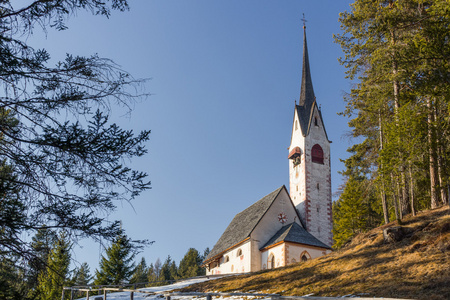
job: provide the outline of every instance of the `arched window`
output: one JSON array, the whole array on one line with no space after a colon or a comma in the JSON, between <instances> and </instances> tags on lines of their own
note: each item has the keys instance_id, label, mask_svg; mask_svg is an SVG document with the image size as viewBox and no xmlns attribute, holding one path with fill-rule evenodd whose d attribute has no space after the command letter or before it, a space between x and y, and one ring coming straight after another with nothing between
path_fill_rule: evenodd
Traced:
<instances>
[{"instance_id":1,"label":"arched window","mask_svg":"<svg viewBox=\"0 0 450 300\"><path fill-rule=\"evenodd\" d=\"M322 164L324 164L324 156L323 151L320 145L316 144L312 147L312 148L311 152L312 162Z\"/></svg>"},{"instance_id":2,"label":"arched window","mask_svg":"<svg viewBox=\"0 0 450 300\"><path fill-rule=\"evenodd\" d=\"M318 126L318 121L317 117L314 117L314 125L317 126Z\"/></svg>"},{"instance_id":3,"label":"arched window","mask_svg":"<svg viewBox=\"0 0 450 300\"><path fill-rule=\"evenodd\" d=\"M237 252L237 257L242 256L242 249L239 249Z\"/></svg>"},{"instance_id":4,"label":"arched window","mask_svg":"<svg viewBox=\"0 0 450 300\"><path fill-rule=\"evenodd\" d=\"M275 267L275 256L272 254L271 253L268 259L268 269L274 269Z\"/></svg>"},{"instance_id":5,"label":"arched window","mask_svg":"<svg viewBox=\"0 0 450 300\"><path fill-rule=\"evenodd\" d=\"M304 262L311 259L311 258L310 254L306 251L303 251L300 256L300 261L303 262Z\"/></svg>"}]
</instances>

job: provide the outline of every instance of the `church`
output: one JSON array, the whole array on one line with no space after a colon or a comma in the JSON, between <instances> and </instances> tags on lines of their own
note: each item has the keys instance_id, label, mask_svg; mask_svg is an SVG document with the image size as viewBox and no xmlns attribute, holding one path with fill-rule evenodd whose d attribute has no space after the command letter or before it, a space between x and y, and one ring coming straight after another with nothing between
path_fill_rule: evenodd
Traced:
<instances>
[{"instance_id":1,"label":"church","mask_svg":"<svg viewBox=\"0 0 450 300\"><path fill-rule=\"evenodd\" d=\"M252 205L235 216L227 228L203 262L207 275L252 272L280 267L301 261L306 261L330 253L332 242L332 217L330 147L331 142L328 138L320 109L316 101L311 78L306 37L306 26L304 26L302 79L299 103L295 105L291 139L288 155L289 167L289 192L284 185L256 202Z\"/></svg>"}]
</instances>

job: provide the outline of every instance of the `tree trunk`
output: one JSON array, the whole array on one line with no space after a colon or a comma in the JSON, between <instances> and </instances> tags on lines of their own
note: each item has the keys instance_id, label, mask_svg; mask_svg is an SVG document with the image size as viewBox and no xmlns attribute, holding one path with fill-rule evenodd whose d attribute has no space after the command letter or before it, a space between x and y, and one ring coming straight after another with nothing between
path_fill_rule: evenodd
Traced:
<instances>
[{"instance_id":1,"label":"tree trunk","mask_svg":"<svg viewBox=\"0 0 450 300\"><path fill-rule=\"evenodd\" d=\"M386 196L385 187L384 176L382 172L382 165L380 162L380 167L379 167L381 179L381 196L382 204L384 219L385 224L389 224L389 216L387 203ZM379 113L379 129L380 149L380 153L383 149L383 137L382 130L381 113Z\"/></svg>"},{"instance_id":2,"label":"tree trunk","mask_svg":"<svg viewBox=\"0 0 450 300\"><path fill-rule=\"evenodd\" d=\"M409 168L410 186L410 207L412 215L413 216L417 215L416 214L414 206L414 180L412 174L412 169L411 162L409 162Z\"/></svg>"},{"instance_id":3,"label":"tree trunk","mask_svg":"<svg viewBox=\"0 0 450 300\"><path fill-rule=\"evenodd\" d=\"M428 139L429 157L430 179L430 185L431 207L432 209L437 208L439 203L437 191L436 187L437 183L437 178L436 165L437 167L436 158L436 143L435 134L433 126L434 119L433 117L432 100L427 96L427 101L428 114L427 118L428 128Z\"/></svg>"},{"instance_id":4,"label":"tree trunk","mask_svg":"<svg viewBox=\"0 0 450 300\"><path fill-rule=\"evenodd\" d=\"M400 127L398 113L399 115L400 102L399 98L400 92L400 84L397 77L398 73L398 64L395 51L392 56L393 56L392 64L393 84L394 109L396 126ZM403 161L402 153L399 153L401 170L400 168L401 176L400 174L401 182L401 193L399 192L398 194L401 212L401 215L406 215L408 212L408 193L406 179L405 171L403 166L405 165ZM390 30L392 47L396 44L395 30ZM398 138L399 145L402 141L402 138L400 135Z\"/></svg>"},{"instance_id":5,"label":"tree trunk","mask_svg":"<svg viewBox=\"0 0 450 300\"><path fill-rule=\"evenodd\" d=\"M391 173L391 178L393 187L392 192L393 190L393 200L394 208L395 212L396 220L400 220L398 204L397 195L395 186L397 185L393 175Z\"/></svg>"}]
</instances>

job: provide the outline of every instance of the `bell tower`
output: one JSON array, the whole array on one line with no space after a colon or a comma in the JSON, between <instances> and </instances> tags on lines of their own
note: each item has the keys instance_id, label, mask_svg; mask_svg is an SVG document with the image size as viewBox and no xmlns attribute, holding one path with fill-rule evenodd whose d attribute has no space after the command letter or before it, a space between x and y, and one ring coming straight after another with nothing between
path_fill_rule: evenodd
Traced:
<instances>
[{"instance_id":1,"label":"bell tower","mask_svg":"<svg viewBox=\"0 0 450 300\"><path fill-rule=\"evenodd\" d=\"M306 36L306 26L304 25L302 81L299 102L295 104L291 141L289 149L289 186L290 196L299 213L306 230L327 245L332 246L332 216L331 187L330 144L325 128L320 108L317 104L311 78Z\"/></svg>"}]
</instances>

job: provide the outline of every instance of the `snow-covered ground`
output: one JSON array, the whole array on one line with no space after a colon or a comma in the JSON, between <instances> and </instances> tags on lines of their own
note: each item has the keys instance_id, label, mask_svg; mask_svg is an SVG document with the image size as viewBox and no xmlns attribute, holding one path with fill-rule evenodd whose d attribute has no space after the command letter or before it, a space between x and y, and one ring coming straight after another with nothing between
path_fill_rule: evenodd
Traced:
<instances>
[{"instance_id":1,"label":"snow-covered ground","mask_svg":"<svg viewBox=\"0 0 450 300\"><path fill-rule=\"evenodd\" d=\"M173 284L169 285L153 287L139 289L135 291L134 296L134 300L159 300L163 299L162 294L169 291L179 289L196 283L211 280L205 277L203 278L196 278L177 282ZM130 299L130 292L112 292L107 294L107 300L121 300ZM93 300L99 297L103 300L103 295L90 295L90 300ZM145 291L155 293L160 293L156 295L145 293L140 293L137 291ZM82 300L86 299L86 297L82 297L77 300ZM183 297L175 297L178 299L185 298Z\"/></svg>"}]
</instances>

